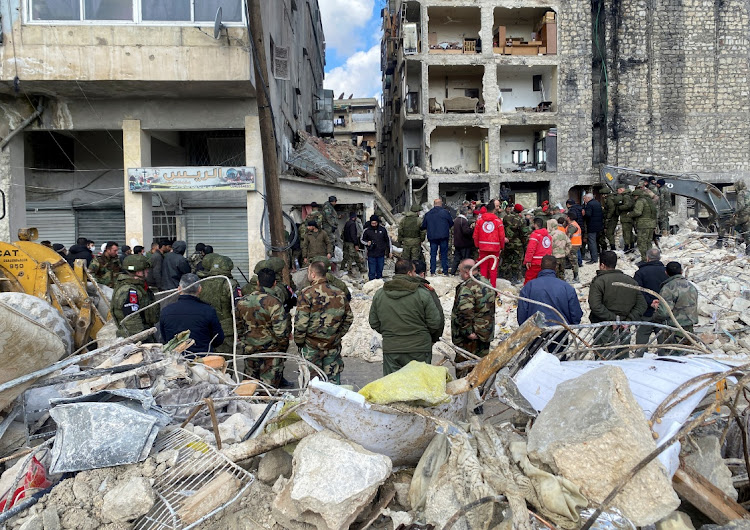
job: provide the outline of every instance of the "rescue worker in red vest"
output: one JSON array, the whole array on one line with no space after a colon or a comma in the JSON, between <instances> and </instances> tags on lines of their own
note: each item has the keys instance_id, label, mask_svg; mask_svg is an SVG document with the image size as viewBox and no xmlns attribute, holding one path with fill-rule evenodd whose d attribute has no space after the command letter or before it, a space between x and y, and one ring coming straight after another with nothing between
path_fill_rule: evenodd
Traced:
<instances>
[{"instance_id":1,"label":"rescue worker in red vest","mask_svg":"<svg viewBox=\"0 0 750 530\"><path fill-rule=\"evenodd\" d=\"M487 256L493 255L499 258L500 254L508 240L505 236L505 232L502 220L499 219L496 214L497 201L489 201L486 207L487 210L476 223L473 236L476 247L479 249L479 259L480 261ZM496 288L498 263L491 260L487 260L480 265L481 276L489 279L492 286Z\"/></svg>"},{"instance_id":2,"label":"rescue worker in red vest","mask_svg":"<svg viewBox=\"0 0 750 530\"><path fill-rule=\"evenodd\" d=\"M541 217L535 217L533 222L534 230L529 236L529 240L524 258L524 265L526 269L525 280L524 285L530 281L536 279L541 269L541 261L544 256L552 254L552 243L551 238L546 228L544 228L545 222Z\"/></svg>"},{"instance_id":3,"label":"rescue worker in red vest","mask_svg":"<svg viewBox=\"0 0 750 530\"><path fill-rule=\"evenodd\" d=\"M566 258L571 265L574 273L573 281L578 281L579 266L578 265L578 256L582 243L582 230L579 224L568 215L565 215L560 217L558 221L565 231L571 242L571 249L570 253Z\"/></svg>"}]
</instances>

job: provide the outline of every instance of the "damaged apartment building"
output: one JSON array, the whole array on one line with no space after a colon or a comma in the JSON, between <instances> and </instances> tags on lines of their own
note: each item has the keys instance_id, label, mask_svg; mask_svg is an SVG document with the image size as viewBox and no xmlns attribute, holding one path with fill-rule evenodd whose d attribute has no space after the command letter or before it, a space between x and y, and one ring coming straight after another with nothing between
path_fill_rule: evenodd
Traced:
<instances>
[{"instance_id":1,"label":"damaged apartment building","mask_svg":"<svg viewBox=\"0 0 750 530\"><path fill-rule=\"evenodd\" d=\"M597 0L587 3L486 0L391 0L382 12L384 30L381 58L383 81L383 118L381 172L386 197L399 209L441 196L451 202L500 196L501 190L528 207L547 199L557 203L572 198L579 201L584 191L598 192L599 164L694 174L721 187L732 198L734 179L747 177L750 158L747 35L748 6L735 2L695 3ZM678 198L680 211L693 206Z\"/></svg>"},{"instance_id":2,"label":"damaged apartment building","mask_svg":"<svg viewBox=\"0 0 750 530\"><path fill-rule=\"evenodd\" d=\"M70 246L81 236L100 244L111 239L121 244L149 246L153 238L185 239L190 249L198 242L212 244L216 252L227 255L245 272L265 253L260 227L263 214L263 166L252 46L249 38L248 3L243 0L180 0L164 4L141 0L122 2L95 2L87 0L1 0L0 76L0 190L4 195L4 218L0 219L0 241L14 241L19 227L37 226L40 238ZM332 136L332 92L324 90L325 42L318 0L282 0L260 3L271 100L280 166L285 171L300 135ZM365 207L373 202L369 193L295 175L281 176L281 191L285 212L300 212L312 201L324 202L330 194L338 194L341 203Z\"/></svg>"}]
</instances>

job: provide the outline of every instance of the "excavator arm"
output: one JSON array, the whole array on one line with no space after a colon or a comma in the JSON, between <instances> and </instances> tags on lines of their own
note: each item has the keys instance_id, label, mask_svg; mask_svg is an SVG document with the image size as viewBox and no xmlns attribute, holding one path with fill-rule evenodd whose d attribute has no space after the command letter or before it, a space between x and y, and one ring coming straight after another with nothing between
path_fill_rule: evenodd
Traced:
<instances>
[{"instance_id":1,"label":"excavator arm","mask_svg":"<svg viewBox=\"0 0 750 530\"><path fill-rule=\"evenodd\" d=\"M659 179L664 179L666 187L675 195L691 198L703 205L711 215L711 222L717 221L721 232L731 225L735 210L721 190L712 184L701 180L695 175L683 175L664 173L646 169L642 170L607 165L603 165L600 170L600 180L614 192L620 187L625 187L629 185L637 185L644 178L653 176Z\"/></svg>"}]
</instances>

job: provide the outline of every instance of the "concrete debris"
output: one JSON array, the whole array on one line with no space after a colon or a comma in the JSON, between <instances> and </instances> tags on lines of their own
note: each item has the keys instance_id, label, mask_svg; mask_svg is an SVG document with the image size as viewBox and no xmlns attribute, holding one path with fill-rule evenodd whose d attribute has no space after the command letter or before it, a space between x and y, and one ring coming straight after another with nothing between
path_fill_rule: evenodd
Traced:
<instances>
[{"instance_id":1,"label":"concrete debris","mask_svg":"<svg viewBox=\"0 0 750 530\"><path fill-rule=\"evenodd\" d=\"M299 132L300 139L293 153L290 158L289 163L294 169L306 176L314 176L332 182L337 182L341 179L368 182L368 170L369 154L363 149L353 145L349 142L344 142L312 136L304 131Z\"/></svg>"},{"instance_id":2,"label":"concrete debris","mask_svg":"<svg viewBox=\"0 0 750 530\"><path fill-rule=\"evenodd\" d=\"M738 499L738 493L733 484L732 474L722 458L720 442L718 437L709 435L696 438L689 443L684 444L683 455L685 463L707 479L714 485L735 501Z\"/></svg>"},{"instance_id":3,"label":"concrete debris","mask_svg":"<svg viewBox=\"0 0 750 530\"><path fill-rule=\"evenodd\" d=\"M257 479L269 485L273 485L279 477L290 478L293 468L293 460L292 455L283 448L277 448L265 454L260 460L257 475Z\"/></svg>"},{"instance_id":4,"label":"concrete debris","mask_svg":"<svg viewBox=\"0 0 750 530\"><path fill-rule=\"evenodd\" d=\"M619 367L605 366L559 385L552 400L541 412L529 433L528 448L531 459L546 465L579 486L583 494L591 501L601 503L625 475L657 447L640 407L631 393L626 376ZM614 501L614 505L637 526L651 524L665 517L679 506L680 502L673 490L666 469L657 461L653 461L628 483Z\"/></svg>"},{"instance_id":5,"label":"concrete debris","mask_svg":"<svg viewBox=\"0 0 750 530\"><path fill-rule=\"evenodd\" d=\"M189 498L177 513L180 519L184 525L189 525L196 522L206 514L211 512L219 507L223 504L229 502L239 491L241 486L241 482L237 477L226 471L219 474L209 482L201 487L194 493Z\"/></svg>"},{"instance_id":6,"label":"concrete debris","mask_svg":"<svg viewBox=\"0 0 750 530\"><path fill-rule=\"evenodd\" d=\"M155 497L150 480L144 477L133 477L133 478L108 492L104 497L101 511L103 520L107 522L125 522L134 520L138 517L149 512L155 502Z\"/></svg>"},{"instance_id":7,"label":"concrete debris","mask_svg":"<svg viewBox=\"0 0 750 530\"><path fill-rule=\"evenodd\" d=\"M690 518L686 513L680 511L676 511L665 518L657 522L655 526L657 530L696 530Z\"/></svg>"},{"instance_id":8,"label":"concrete debris","mask_svg":"<svg viewBox=\"0 0 750 530\"><path fill-rule=\"evenodd\" d=\"M338 530L348 528L364 508L368 506L391 472L392 464L389 458L371 452L329 431L321 431L303 440L295 450L292 477L287 481L277 484L279 491L273 505L274 512L281 521L300 522L314 525L319 530Z\"/></svg>"}]
</instances>

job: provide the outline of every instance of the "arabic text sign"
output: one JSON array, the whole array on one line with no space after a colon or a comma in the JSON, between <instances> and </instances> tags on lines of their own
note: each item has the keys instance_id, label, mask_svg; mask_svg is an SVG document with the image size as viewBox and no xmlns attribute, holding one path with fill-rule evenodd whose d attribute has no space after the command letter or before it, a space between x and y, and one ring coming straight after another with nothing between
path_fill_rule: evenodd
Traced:
<instances>
[{"instance_id":1,"label":"arabic text sign","mask_svg":"<svg viewBox=\"0 0 750 530\"><path fill-rule=\"evenodd\" d=\"M129 191L134 192L183 191L245 190L251 191L256 189L256 175L254 167L194 167L128 168Z\"/></svg>"}]
</instances>

